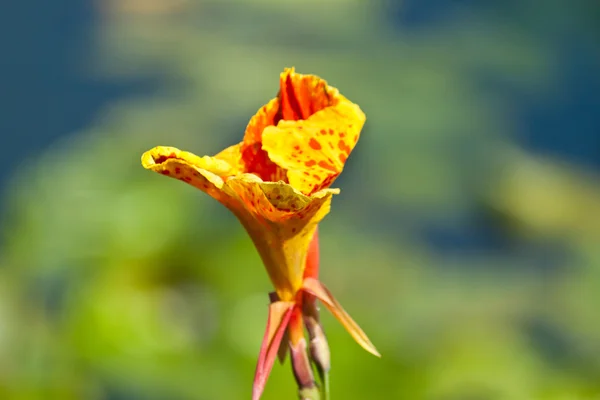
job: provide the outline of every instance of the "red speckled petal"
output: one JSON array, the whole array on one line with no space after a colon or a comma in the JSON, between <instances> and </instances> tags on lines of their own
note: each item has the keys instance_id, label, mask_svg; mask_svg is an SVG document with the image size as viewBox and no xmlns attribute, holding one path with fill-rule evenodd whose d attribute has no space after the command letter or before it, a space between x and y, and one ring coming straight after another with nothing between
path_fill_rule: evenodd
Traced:
<instances>
[{"instance_id":1,"label":"red speckled petal","mask_svg":"<svg viewBox=\"0 0 600 400\"><path fill-rule=\"evenodd\" d=\"M379 357L381 356L367 336L358 325L347 313L337 301L326 287L319 281L313 278L305 278L303 285L303 290L317 297L339 321L346 329L359 345L369 352Z\"/></svg>"},{"instance_id":2,"label":"red speckled petal","mask_svg":"<svg viewBox=\"0 0 600 400\"><path fill-rule=\"evenodd\" d=\"M292 300L301 286L309 246L318 223L326 216L330 209L331 196L339 191L329 189L318 192L308 197L284 182L263 182L257 177L251 174L245 174L240 176L231 178L225 183L229 191L244 208L229 207L245 227L259 252L280 299L285 300Z\"/></svg>"},{"instance_id":3,"label":"red speckled petal","mask_svg":"<svg viewBox=\"0 0 600 400\"><path fill-rule=\"evenodd\" d=\"M235 167L233 167L226 161L213 157L199 157L191 153L185 152L173 147L158 146L146 152L142 156L142 164L145 168L173 178L178 179L198 188L207 193L216 199L221 201L225 199L221 190L224 183L223 178L235 172Z\"/></svg>"},{"instance_id":4,"label":"red speckled petal","mask_svg":"<svg viewBox=\"0 0 600 400\"><path fill-rule=\"evenodd\" d=\"M142 157L142 164L148 169L186 182L204 191L219 201L234 213L246 229L255 244L280 299L287 301L292 300L301 286L309 244L318 223L326 216L330 209L331 197L340 191L330 189L324 190L307 197L285 182L264 182L254 174L229 175L237 169L224 160L235 160L237 146L233 146L215 157L201 157L170 147L157 147L145 153Z\"/></svg>"},{"instance_id":5,"label":"red speckled petal","mask_svg":"<svg viewBox=\"0 0 600 400\"><path fill-rule=\"evenodd\" d=\"M280 167L286 170L289 183L303 193L309 194L329 186L341 172L348 157L358 140L360 133L365 121L365 116L358 106L340 96L342 100L335 106L326 108L314 114L305 121L280 121L276 127L270 126L265 129L263 135L263 149L267 151L269 158Z\"/></svg>"}]
</instances>

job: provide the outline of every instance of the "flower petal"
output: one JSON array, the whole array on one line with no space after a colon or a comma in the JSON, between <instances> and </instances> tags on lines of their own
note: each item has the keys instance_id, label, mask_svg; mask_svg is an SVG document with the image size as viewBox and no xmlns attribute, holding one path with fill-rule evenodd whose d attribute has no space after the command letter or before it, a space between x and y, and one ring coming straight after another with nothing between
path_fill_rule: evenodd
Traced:
<instances>
[{"instance_id":1,"label":"flower petal","mask_svg":"<svg viewBox=\"0 0 600 400\"><path fill-rule=\"evenodd\" d=\"M269 159L267 154L262 148L262 133L267 126L274 125L281 119L281 115L279 111L279 99L275 98L259 110L250 120L247 126L240 151L242 162L244 166L244 172L255 174L266 181L277 181L282 180L287 181L286 172Z\"/></svg>"},{"instance_id":2,"label":"flower petal","mask_svg":"<svg viewBox=\"0 0 600 400\"><path fill-rule=\"evenodd\" d=\"M292 300L301 286L309 245L317 225L330 210L331 196L340 191L332 189L323 190L310 196L306 196L284 182L264 182L254 175L246 174L230 178L225 185L234 193L243 208L229 206L247 230L259 252L280 299L285 300Z\"/></svg>"},{"instance_id":3,"label":"flower petal","mask_svg":"<svg viewBox=\"0 0 600 400\"><path fill-rule=\"evenodd\" d=\"M339 321L346 329L359 345L369 352L379 357L381 356L362 329L358 326L337 301L326 287L319 281L313 278L305 278L302 289L317 297Z\"/></svg>"},{"instance_id":4,"label":"flower petal","mask_svg":"<svg viewBox=\"0 0 600 400\"><path fill-rule=\"evenodd\" d=\"M357 142L366 118L364 114L357 105L340 96L340 100L337 105L324 108L303 121L280 121L277 126L269 126L264 129L262 140L262 148L268 153L269 159L283 169L287 170L287 177L290 184L302 192L309 194L329 186L341 172L348 157Z\"/></svg>"},{"instance_id":5,"label":"flower petal","mask_svg":"<svg viewBox=\"0 0 600 400\"><path fill-rule=\"evenodd\" d=\"M191 153L185 152L173 147L158 146L146 152L142 156L142 164L145 168L188 183L207 193L218 200L225 200L221 190L224 183L223 178L235 171L235 166L230 165L227 161L214 157L199 157Z\"/></svg>"},{"instance_id":6,"label":"flower petal","mask_svg":"<svg viewBox=\"0 0 600 400\"><path fill-rule=\"evenodd\" d=\"M258 110L256 114L251 118L246 128L243 142L245 147L262 141L262 135L263 131L267 126L276 125L281 118L279 111L280 109L280 103L279 98L274 98Z\"/></svg>"},{"instance_id":7,"label":"flower petal","mask_svg":"<svg viewBox=\"0 0 600 400\"><path fill-rule=\"evenodd\" d=\"M258 400L261 396L277 355L278 350L294 308L294 302L288 302L278 301L270 304L267 325L260 351L254 378L252 400Z\"/></svg>"},{"instance_id":8,"label":"flower petal","mask_svg":"<svg viewBox=\"0 0 600 400\"><path fill-rule=\"evenodd\" d=\"M228 175L236 175L240 174L244 172L244 167L242 157L242 150L243 143L238 143L227 148L223 150L213 157L216 159L224 161L228 163L231 169L228 171Z\"/></svg>"},{"instance_id":9,"label":"flower petal","mask_svg":"<svg viewBox=\"0 0 600 400\"><path fill-rule=\"evenodd\" d=\"M246 229L255 244L280 299L287 301L292 300L301 286L309 244L317 225L329 211L331 199L339 190L329 189L318 192L310 196L306 196L285 182L264 182L254 174L244 174L229 176L237 167L230 164L236 161L237 146L233 146L215 157L202 157L170 147L157 147L145 153L142 157L142 162L145 168L182 180L206 192L219 201L234 213Z\"/></svg>"},{"instance_id":10,"label":"flower petal","mask_svg":"<svg viewBox=\"0 0 600 400\"><path fill-rule=\"evenodd\" d=\"M334 88L328 86L326 81L314 75L310 75L296 74L294 68L287 68L280 75L280 90L279 94L281 119L293 121L306 119L315 113L338 102L339 92ZM277 122L270 125L277 125Z\"/></svg>"}]
</instances>

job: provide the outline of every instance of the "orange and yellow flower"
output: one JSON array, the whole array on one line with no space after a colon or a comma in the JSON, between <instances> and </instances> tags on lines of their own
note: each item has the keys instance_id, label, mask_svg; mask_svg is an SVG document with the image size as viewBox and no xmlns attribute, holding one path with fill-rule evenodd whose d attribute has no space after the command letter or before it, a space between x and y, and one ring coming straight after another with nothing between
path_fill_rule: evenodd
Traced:
<instances>
[{"instance_id":1,"label":"orange and yellow flower","mask_svg":"<svg viewBox=\"0 0 600 400\"><path fill-rule=\"evenodd\" d=\"M171 147L156 147L143 154L142 163L145 168L186 182L207 193L233 212L245 228L256 246L275 289L269 311L269 317L255 377L253 399L259 399L285 334L288 338L298 385L309 385L313 372L302 372L306 347L303 330L303 320L311 332L307 318L314 322L314 298L318 298L346 328L356 341L369 352L379 355L371 342L318 279L318 239L316 233L318 224L329 211L332 196L340 191L329 187L341 172L348 157L356 144L365 121L365 115L360 109L323 80L315 76L298 74L292 69L285 69L280 76L280 90L278 96L263 106L249 122L242 142L232 146L212 157L202 157Z\"/></svg>"}]
</instances>

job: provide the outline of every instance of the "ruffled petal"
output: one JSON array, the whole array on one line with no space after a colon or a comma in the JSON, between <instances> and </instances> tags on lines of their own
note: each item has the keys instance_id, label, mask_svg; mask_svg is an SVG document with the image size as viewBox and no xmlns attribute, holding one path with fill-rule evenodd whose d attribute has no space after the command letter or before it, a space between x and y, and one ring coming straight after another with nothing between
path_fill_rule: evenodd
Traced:
<instances>
[{"instance_id":1,"label":"ruffled petal","mask_svg":"<svg viewBox=\"0 0 600 400\"><path fill-rule=\"evenodd\" d=\"M279 94L280 102L280 111L281 119L290 121L301 120L305 120L315 113L325 108L336 104L339 100L339 93L337 89L328 86L326 81L314 75L310 75L296 74L294 68L286 68L280 75L280 90Z\"/></svg>"},{"instance_id":2,"label":"ruffled petal","mask_svg":"<svg viewBox=\"0 0 600 400\"><path fill-rule=\"evenodd\" d=\"M259 110L250 120L247 126L242 144L240 148L241 161L244 168L244 172L255 174L265 181L277 181L282 180L287 181L286 172L270 160L267 154L262 148L262 133L267 126L276 125L281 118L279 110L279 99L275 98Z\"/></svg>"},{"instance_id":3,"label":"ruffled petal","mask_svg":"<svg viewBox=\"0 0 600 400\"><path fill-rule=\"evenodd\" d=\"M381 356L375 347L371 342L367 336L353 319L348 314L337 301L326 287L319 281L313 278L305 278L302 289L317 297L325 306L338 320L346 329L359 345L369 352L379 357Z\"/></svg>"},{"instance_id":4,"label":"ruffled petal","mask_svg":"<svg viewBox=\"0 0 600 400\"><path fill-rule=\"evenodd\" d=\"M280 90L277 98L273 99L259 110L251 119L246 129L240 152L245 172L252 173L267 181L277 181L282 180L290 183L304 193L309 194L331 185L342 169L345 161L357 140L365 118L359 108L340 95L336 88L328 86L326 81L316 76L295 73L294 68L286 68L280 75ZM287 133L301 131L292 136ZM319 135L329 135L326 139Z\"/></svg>"},{"instance_id":5,"label":"ruffled petal","mask_svg":"<svg viewBox=\"0 0 600 400\"><path fill-rule=\"evenodd\" d=\"M357 142L366 117L359 107L341 96L337 105L325 108L312 115L307 120L295 121L280 121L277 126L269 126L264 129L262 140L262 147L268 154L269 159L286 171L289 183L294 187L304 193L310 194L327 187L332 184L341 172L348 157Z\"/></svg>"},{"instance_id":6,"label":"ruffled petal","mask_svg":"<svg viewBox=\"0 0 600 400\"><path fill-rule=\"evenodd\" d=\"M220 201L224 200L224 196L222 190L224 183L224 178L236 170L227 161L212 157L199 157L191 153L185 152L173 147L158 146L146 152L142 156L142 164L145 168L159 173L185 182L205 192Z\"/></svg>"},{"instance_id":7,"label":"ruffled petal","mask_svg":"<svg viewBox=\"0 0 600 400\"><path fill-rule=\"evenodd\" d=\"M244 174L230 179L226 182L227 188L234 193L241 207L231 209L245 227L259 252L280 300L292 300L301 287L308 249L318 223L327 215L330 209L331 196L340 192L334 189L326 189L307 197L285 182L264 182L252 174Z\"/></svg>"},{"instance_id":8,"label":"ruffled petal","mask_svg":"<svg viewBox=\"0 0 600 400\"><path fill-rule=\"evenodd\" d=\"M186 182L204 191L222 203L236 215L251 237L260 255L280 299L286 301L292 300L301 286L309 245L317 225L330 210L331 196L340 190L328 189L317 192L310 196L303 194L285 182L265 182L254 174L244 174L229 176L232 172L236 172L236 166L231 165L236 159L235 153L239 147L233 146L215 157L202 157L170 147L157 147L145 153L142 157L142 164L146 168Z\"/></svg>"},{"instance_id":9,"label":"ruffled petal","mask_svg":"<svg viewBox=\"0 0 600 400\"><path fill-rule=\"evenodd\" d=\"M274 98L258 110L256 114L251 118L246 128L243 142L245 146L248 146L262 141L262 131L268 126L277 125L277 124L281 118L280 111L280 103L279 98Z\"/></svg>"}]
</instances>

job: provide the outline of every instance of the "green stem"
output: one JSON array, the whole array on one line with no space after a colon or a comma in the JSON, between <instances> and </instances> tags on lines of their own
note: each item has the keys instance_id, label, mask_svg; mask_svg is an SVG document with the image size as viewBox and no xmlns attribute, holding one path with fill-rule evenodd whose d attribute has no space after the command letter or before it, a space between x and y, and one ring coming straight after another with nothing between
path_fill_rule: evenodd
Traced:
<instances>
[{"instance_id":1,"label":"green stem","mask_svg":"<svg viewBox=\"0 0 600 400\"><path fill-rule=\"evenodd\" d=\"M321 400L321 397L318 389L315 385L314 387L308 388L304 388L299 390L299 399L302 400Z\"/></svg>"},{"instance_id":2,"label":"green stem","mask_svg":"<svg viewBox=\"0 0 600 400\"><path fill-rule=\"evenodd\" d=\"M329 400L330 398L330 389L329 372L327 371L319 371L322 385L322 388L323 400Z\"/></svg>"}]
</instances>

